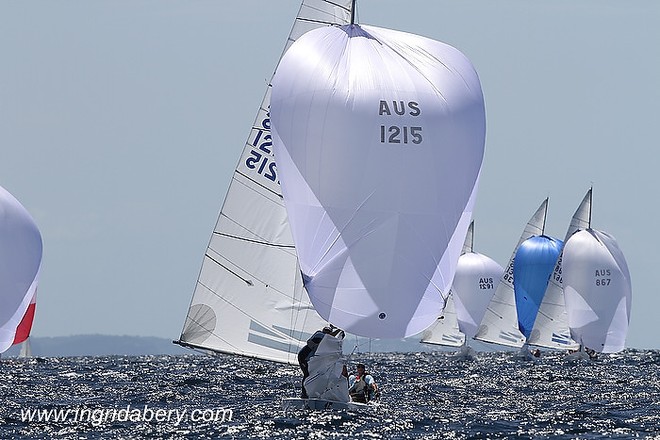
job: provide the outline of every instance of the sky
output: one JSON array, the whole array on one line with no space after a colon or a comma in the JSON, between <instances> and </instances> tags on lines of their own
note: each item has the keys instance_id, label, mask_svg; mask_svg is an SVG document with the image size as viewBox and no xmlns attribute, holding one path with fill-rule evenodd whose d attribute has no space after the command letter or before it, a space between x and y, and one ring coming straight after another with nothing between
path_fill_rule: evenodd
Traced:
<instances>
[{"instance_id":1,"label":"sky","mask_svg":"<svg viewBox=\"0 0 660 440\"><path fill-rule=\"evenodd\" d=\"M33 336L92 334L155 336L178 339L206 247L234 169L301 2L297 0L186 1L180 0L0 1L0 184L20 200L33 216L43 235L44 253ZM472 61L481 79L487 110L486 151L475 213L475 249L505 266L527 221L545 197L550 197L546 233L563 239L570 218L586 191L593 185L593 227L614 234L626 256L632 277L633 301L627 347L660 348L658 273L660 238L654 224L659 215L660 157L657 129L660 124L660 3L656 0L358 0L358 22L425 35L455 46Z\"/></svg>"}]
</instances>

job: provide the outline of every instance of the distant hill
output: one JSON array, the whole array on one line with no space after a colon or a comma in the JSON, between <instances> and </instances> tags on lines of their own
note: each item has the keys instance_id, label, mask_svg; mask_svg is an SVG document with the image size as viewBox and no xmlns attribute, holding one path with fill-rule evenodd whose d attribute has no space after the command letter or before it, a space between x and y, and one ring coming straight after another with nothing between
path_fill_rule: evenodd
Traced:
<instances>
[{"instance_id":1,"label":"distant hill","mask_svg":"<svg viewBox=\"0 0 660 440\"><path fill-rule=\"evenodd\" d=\"M170 355L189 354L194 352L176 345L169 339L154 337L101 335L77 335L75 336L49 337L31 337L30 341L33 356L38 357L98 356L109 355L154 355L165 354ZM5 357L19 356L20 346L14 346L1 355Z\"/></svg>"}]
</instances>

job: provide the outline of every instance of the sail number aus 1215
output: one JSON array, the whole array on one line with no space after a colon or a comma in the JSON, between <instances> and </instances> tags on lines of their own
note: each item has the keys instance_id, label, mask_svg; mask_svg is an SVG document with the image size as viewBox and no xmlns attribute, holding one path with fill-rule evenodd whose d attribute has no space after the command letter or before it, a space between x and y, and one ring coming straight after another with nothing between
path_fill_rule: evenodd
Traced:
<instances>
[{"instance_id":1,"label":"sail number aus 1215","mask_svg":"<svg viewBox=\"0 0 660 440\"><path fill-rule=\"evenodd\" d=\"M392 124L382 124L380 127L380 142L391 144L421 144L423 141L422 131L422 126L415 126ZM380 100L378 113L380 117L410 116L415 117L421 115L421 109L418 102L410 101L406 102L402 100L396 101L392 101Z\"/></svg>"},{"instance_id":2,"label":"sail number aus 1215","mask_svg":"<svg viewBox=\"0 0 660 440\"><path fill-rule=\"evenodd\" d=\"M245 164L248 168L256 171L256 172L272 182L276 182L277 178L276 170L276 166L271 149L272 145L272 137L270 133L270 120L268 112L261 122L261 126L253 129L256 134L254 139L250 144L255 148L250 151L250 156L245 160Z\"/></svg>"}]
</instances>

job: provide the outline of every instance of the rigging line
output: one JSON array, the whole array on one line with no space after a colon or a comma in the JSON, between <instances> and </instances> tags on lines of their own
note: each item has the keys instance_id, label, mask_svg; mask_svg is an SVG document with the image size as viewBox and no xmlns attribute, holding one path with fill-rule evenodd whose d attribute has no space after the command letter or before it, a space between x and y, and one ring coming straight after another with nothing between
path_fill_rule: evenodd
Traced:
<instances>
[{"instance_id":1,"label":"rigging line","mask_svg":"<svg viewBox=\"0 0 660 440\"><path fill-rule=\"evenodd\" d=\"M288 245L272 243L264 241L257 240L241 237L220 232L216 231L213 231L213 235L221 236L247 242L278 248L295 249L295 245Z\"/></svg>"}]
</instances>

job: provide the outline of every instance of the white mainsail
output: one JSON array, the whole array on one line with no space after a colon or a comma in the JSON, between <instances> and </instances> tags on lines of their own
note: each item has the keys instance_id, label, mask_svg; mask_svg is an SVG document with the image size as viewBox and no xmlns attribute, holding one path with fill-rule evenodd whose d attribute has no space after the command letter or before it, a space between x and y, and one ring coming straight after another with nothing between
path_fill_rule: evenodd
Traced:
<instances>
[{"instance_id":1,"label":"white mainsail","mask_svg":"<svg viewBox=\"0 0 660 440\"><path fill-rule=\"evenodd\" d=\"M271 89L269 85L235 171L205 255L185 323L178 343L185 346L297 364L297 352L313 332L323 326L323 322L311 306L303 286L296 251L293 245L288 218L282 199L272 148L269 111ZM351 0L304 0L285 47L285 52L292 43L309 30L323 26L334 26L348 23L351 16Z\"/></svg>"},{"instance_id":2,"label":"white mainsail","mask_svg":"<svg viewBox=\"0 0 660 440\"><path fill-rule=\"evenodd\" d=\"M630 274L625 258L614 237L604 232L589 228L575 233L569 239L564 247L563 268L563 285L569 324L572 338L581 345L602 353L618 352L624 349L630 317L632 290Z\"/></svg>"},{"instance_id":3,"label":"white mainsail","mask_svg":"<svg viewBox=\"0 0 660 440\"><path fill-rule=\"evenodd\" d=\"M549 282L528 342L531 345L559 349L578 349L578 344L571 339L562 284L562 254L560 254ZM589 189L572 217L569 227L565 236L564 243L576 232L589 227L591 212L592 189Z\"/></svg>"},{"instance_id":4,"label":"white mainsail","mask_svg":"<svg viewBox=\"0 0 660 440\"><path fill-rule=\"evenodd\" d=\"M485 130L485 108L478 76L468 59L453 47L417 35L369 26L322 27L305 34L285 53L274 76L271 106L273 145L278 162L283 193L306 286L315 308L323 318L351 333L365 337L398 338L417 334L433 323L443 308L442 294L448 292L471 217L484 152Z\"/></svg>"},{"instance_id":5,"label":"white mainsail","mask_svg":"<svg viewBox=\"0 0 660 440\"><path fill-rule=\"evenodd\" d=\"M422 332L422 336L420 342L428 344L455 347L462 347L466 342L466 335L460 330L454 301L455 295L453 289L447 298L445 306L441 316L427 329ZM461 262L460 257L454 281L458 275L460 270Z\"/></svg>"},{"instance_id":6,"label":"white mainsail","mask_svg":"<svg viewBox=\"0 0 660 440\"><path fill-rule=\"evenodd\" d=\"M528 222L512 254L506 269L503 274L491 301L484 313L484 317L474 338L481 341L514 347L522 347L525 342L525 338L518 328L518 321L515 301L513 279L513 266L517 249L527 239L536 235L543 235L547 213L548 198L546 198Z\"/></svg>"},{"instance_id":7,"label":"white mainsail","mask_svg":"<svg viewBox=\"0 0 660 440\"><path fill-rule=\"evenodd\" d=\"M34 304L40 269L43 249L41 234L33 219L21 203L0 185L0 353L4 352L13 344L22 342L28 337L34 311ZM20 327L28 314L29 326Z\"/></svg>"}]
</instances>

